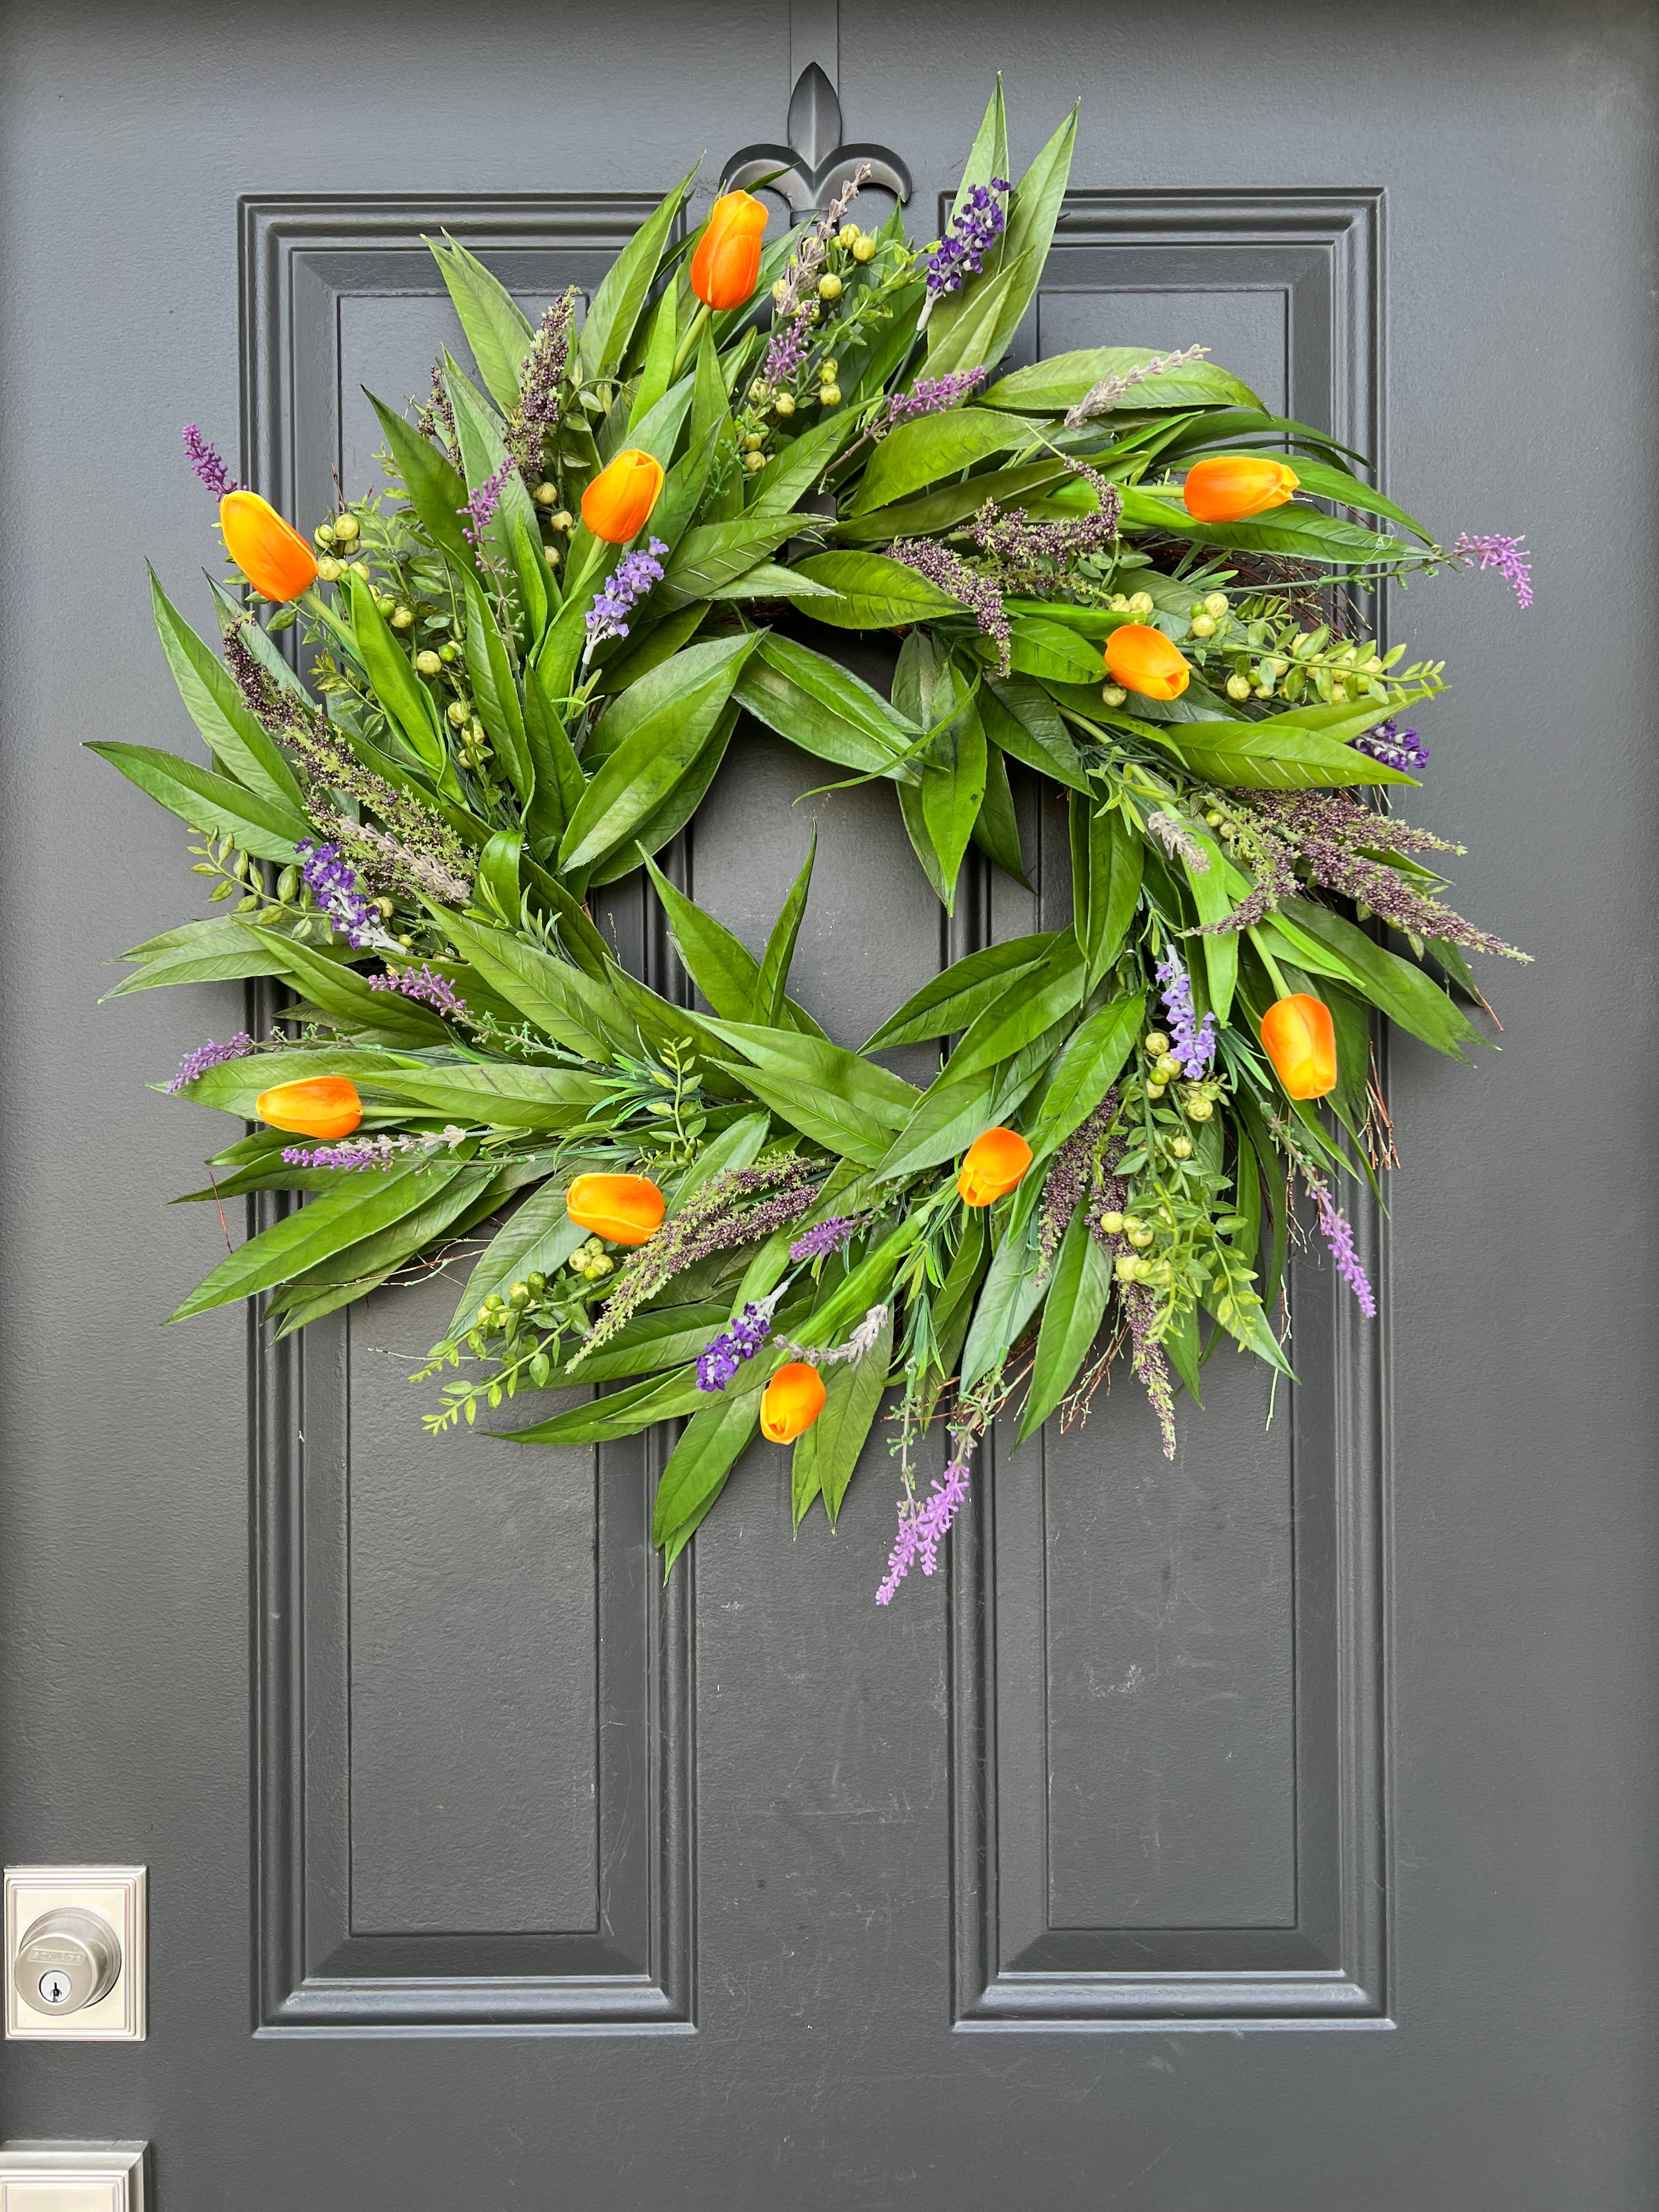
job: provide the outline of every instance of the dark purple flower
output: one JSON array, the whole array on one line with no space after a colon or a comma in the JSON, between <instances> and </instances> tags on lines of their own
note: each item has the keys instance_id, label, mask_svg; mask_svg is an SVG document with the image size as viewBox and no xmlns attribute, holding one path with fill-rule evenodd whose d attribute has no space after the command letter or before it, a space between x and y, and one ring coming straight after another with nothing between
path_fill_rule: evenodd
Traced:
<instances>
[{"instance_id":1,"label":"dark purple flower","mask_svg":"<svg viewBox=\"0 0 1659 2212\"><path fill-rule=\"evenodd\" d=\"M584 659L608 638L629 635L627 615L664 575L662 560L668 550L663 541L653 536L646 548L637 549L625 556L595 597L585 617L588 638Z\"/></svg>"},{"instance_id":2,"label":"dark purple flower","mask_svg":"<svg viewBox=\"0 0 1659 2212\"><path fill-rule=\"evenodd\" d=\"M1011 190L1009 179L994 177L987 183L972 188L927 263L926 282L930 300L957 291L969 276L980 273L984 255L1005 228L1006 213L1000 198Z\"/></svg>"},{"instance_id":3,"label":"dark purple flower","mask_svg":"<svg viewBox=\"0 0 1659 2212\"><path fill-rule=\"evenodd\" d=\"M1356 1252L1352 1228L1342 1212L1336 1207L1327 1184L1312 1176L1306 1177L1316 1202L1321 1231L1339 1273L1350 1287L1365 1317L1375 1318L1377 1308L1374 1294Z\"/></svg>"},{"instance_id":4,"label":"dark purple flower","mask_svg":"<svg viewBox=\"0 0 1659 2212\"><path fill-rule=\"evenodd\" d=\"M503 488L514 466L510 454L486 481L470 493L464 508L458 511L470 519L464 525L464 534L475 547L481 542L484 531L498 508Z\"/></svg>"},{"instance_id":5,"label":"dark purple flower","mask_svg":"<svg viewBox=\"0 0 1659 2212\"><path fill-rule=\"evenodd\" d=\"M1400 729L1393 717L1377 725L1353 741L1353 748L1383 764L1416 775L1425 769L1429 763L1429 750L1414 728Z\"/></svg>"},{"instance_id":6,"label":"dark purple flower","mask_svg":"<svg viewBox=\"0 0 1659 2212\"><path fill-rule=\"evenodd\" d=\"M1172 1036L1172 1051L1182 1060L1188 1079L1200 1079L1208 1073L1216 1050L1216 1020L1212 1012L1206 1013L1200 1023L1196 1016L1190 979L1175 960L1158 963L1156 975L1164 988L1162 994Z\"/></svg>"},{"instance_id":7,"label":"dark purple flower","mask_svg":"<svg viewBox=\"0 0 1659 2212\"><path fill-rule=\"evenodd\" d=\"M240 1032L225 1043L209 1042L188 1054L181 1062L176 1074L164 1087L167 1093L175 1094L216 1066L246 1056L254 1051L254 1042L247 1032Z\"/></svg>"},{"instance_id":8,"label":"dark purple flower","mask_svg":"<svg viewBox=\"0 0 1659 2212\"><path fill-rule=\"evenodd\" d=\"M1451 557L1468 567L1498 570L1514 591L1519 606L1524 609L1533 604L1529 554L1525 550L1524 538L1510 538L1497 535L1472 535L1462 533L1451 550Z\"/></svg>"},{"instance_id":9,"label":"dark purple flower","mask_svg":"<svg viewBox=\"0 0 1659 2212\"><path fill-rule=\"evenodd\" d=\"M544 441L558 425L562 387L569 348L576 295L573 288L546 308L521 372L520 398L508 419L504 441L528 483L534 484L540 474Z\"/></svg>"},{"instance_id":10,"label":"dark purple flower","mask_svg":"<svg viewBox=\"0 0 1659 2212\"><path fill-rule=\"evenodd\" d=\"M215 447L203 436L196 425L184 427L182 434L187 458L195 473L216 500L239 487Z\"/></svg>"},{"instance_id":11,"label":"dark purple flower","mask_svg":"<svg viewBox=\"0 0 1659 2212\"><path fill-rule=\"evenodd\" d=\"M301 841L295 848L301 861L303 878L315 902L334 928L342 931L356 950L384 939L377 908L360 892L356 872L343 856L338 843Z\"/></svg>"},{"instance_id":12,"label":"dark purple flower","mask_svg":"<svg viewBox=\"0 0 1659 2212\"><path fill-rule=\"evenodd\" d=\"M860 1217L833 1217L808 1229L790 1248L790 1259L799 1261L823 1260L844 1251L860 1226Z\"/></svg>"},{"instance_id":13,"label":"dark purple flower","mask_svg":"<svg viewBox=\"0 0 1659 2212\"><path fill-rule=\"evenodd\" d=\"M755 1356L762 1348L770 1333L775 1295L759 1303L749 1302L726 1330L713 1339L698 1356L696 1365L698 1390L707 1393L722 1392L737 1374L739 1365Z\"/></svg>"},{"instance_id":14,"label":"dark purple flower","mask_svg":"<svg viewBox=\"0 0 1659 2212\"><path fill-rule=\"evenodd\" d=\"M890 555L917 572L970 610L981 633L992 639L998 650L998 673L1006 673L1010 660L1011 623L996 585L969 567L959 556L943 545L929 539L899 539L889 545Z\"/></svg>"},{"instance_id":15,"label":"dark purple flower","mask_svg":"<svg viewBox=\"0 0 1659 2212\"><path fill-rule=\"evenodd\" d=\"M470 1011L447 980L423 962L418 969L398 969L368 979L371 990L398 993L408 999L429 1005L443 1016L462 1022L471 1020Z\"/></svg>"}]
</instances>

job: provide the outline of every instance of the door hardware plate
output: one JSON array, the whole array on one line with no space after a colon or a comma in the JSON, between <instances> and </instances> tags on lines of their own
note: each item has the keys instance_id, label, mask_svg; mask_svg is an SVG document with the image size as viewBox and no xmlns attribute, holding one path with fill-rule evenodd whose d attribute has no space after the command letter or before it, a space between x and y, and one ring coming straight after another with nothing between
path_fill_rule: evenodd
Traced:
<instances>
[{"instance_id":1,"label":"door hardware plate","mask_svg":"<svg viewBox=\"0 0 1659 2212\"><path fill-rule=\"evenodd\" d=\"M3 1923L5 1967L5 2034L8 2039L143 2040L146 2034L147 1935L146 1870L143 1867L81 1865L9 1867L3 1875ZM105 1995L60 2016L23 1999L14 1972L24 1938L43 1917L60 1911L94 1915L113 1929L120 1946L120 1970ZM17 2212L17 2206L0 2196L0 2212Z\"/></svg>"},{"instance_id":2,"label":"door hardware plate","mask_svg":"<svg viewBox=\"0 0 1659 2212\"><path fill-rule=\"evenodd\" d=\"M133 2142L66 2143L12 2141L0 2147L0 2212L146 2212L145 2145Z\"/></svg>"}]
</instances>

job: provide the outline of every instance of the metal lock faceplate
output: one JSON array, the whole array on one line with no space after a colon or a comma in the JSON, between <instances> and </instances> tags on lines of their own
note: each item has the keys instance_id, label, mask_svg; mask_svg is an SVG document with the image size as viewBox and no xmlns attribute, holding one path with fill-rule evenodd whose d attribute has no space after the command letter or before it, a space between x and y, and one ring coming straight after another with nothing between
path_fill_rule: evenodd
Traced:
<instances>
[{"instance_id":1,"label":"metal lock faceplate","mask_svg":"<svg viewBox=\"0 0 1659 2212\"><path fill-rule=\"evenodd\" d=\"M138 1867L14 1867L4 1873L5 2034L10 2039L143 2039L145 2034L146 1870Z\"/></svg>"},{"instance_id":2,"label":"metal lock faceplate","mask_svg":"<svg viewBox=\"0 0 1659 2212\"><path fill-rule=\"evenodd\" d=\"M146 2154L144 2145L130 2142L76 2144L10 2141L0 2148L0 2212L147 2212Z\"/></svg>"}]
</instances>

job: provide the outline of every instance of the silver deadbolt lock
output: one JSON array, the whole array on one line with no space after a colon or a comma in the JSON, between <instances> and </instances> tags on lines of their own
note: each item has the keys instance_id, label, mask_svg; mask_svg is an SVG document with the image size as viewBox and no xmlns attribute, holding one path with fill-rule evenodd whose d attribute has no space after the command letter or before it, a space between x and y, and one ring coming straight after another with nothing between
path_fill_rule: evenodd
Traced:
<instances>
[{"instance_id":1,"label":"silver deadbolt lock","mask_svg":"<svg viewBox=\"0 0 1659 2212\"><path fill-rule=\"evenodd\" d=\"M13 1969L15 1986L22 2002L39 2012L64 2016L97 2002L112 1990L121 1968L121 1944L115 1929L100 1915L77 1908L62 1908L43 1914L27 1928L19 1946Z\"/></svg>"},{"instance_id":2,"label":"silver deadbolt lock","mask_svg":"<svg viewBox=\"0 0 1659 2212\"><path fill-rule=\"evenodd\" d=\"M7 2039L143 2040L146 2025L146 1875L142 1866L14 1866L3 1869L4 1976L0 1981ZM6 2212L9 2201L0 2186L0 2212Z\"/></svg>"}]
</instances>

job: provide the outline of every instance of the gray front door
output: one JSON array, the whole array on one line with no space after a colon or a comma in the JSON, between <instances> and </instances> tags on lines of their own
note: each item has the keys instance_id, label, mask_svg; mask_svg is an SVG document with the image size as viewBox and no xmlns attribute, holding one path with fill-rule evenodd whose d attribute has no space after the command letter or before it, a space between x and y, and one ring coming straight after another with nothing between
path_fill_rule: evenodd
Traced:
<instances>
[{"instance_id":1,"label":"gray front door","mask_svg":"<svg viewBox=\"0 0 1659 2212\"><path fill-rule=\"evenodd\" d=\"M1123 7L725 4L139 7L17 0L4 21L3 642L4 1480L0 1823L6 1863L134 1862L150 1873L149 2039L8 2047L0 2117L8 2137L149 2140L161 2212L669 2208L1114 2206L1207 2212L1620 2212L1659 2199L1651 2089L1656 1880L1650 957L1656 750L1643 681L1655 602L1650 152L1659 81L1653 9L1631 4ZM532 302L594 274L690 161L776 137L804 61L837 78L848 134L902 155L926 236L1000 66L1021 158L1083 93L1079 157L1028 349L1203 343L1278 407L1377 456L1388 489L1437 529L1529 532L1538 603L1522 614L1489 579L1444 578L1393 610L1394 634L1453 664L1420 814L1469 847L1458 902L1540 957L1498 979L1505 1052L1468 1073L1403 1043L1389 1072L1404 1164L1368 1235L1385 1303L1371 1330L1304 1263L1294 1397L1223 1361L1170 1467L1128 1394L985 1470L944 1574L876 1611L896 1486L873 1449L832 1533L791 1522L775 1458L747 1460L665 1595L646 1547L650 1451L547 1452L423 1434L407 1376L453 1294L397 1289L272 1356L234 1311L161 1330L222 1234L214 1208L165 1209L199 1180L207 1118L143 1088L244 1017L236 986L98 1001L113 956L187 911L185 837L78 741L174 742L180 713L147 623L143 560L201 617L202 504L177 455L181 422L213 428L305 527L374 465L364 385L400 403L453 326L419 237L448 228ZM950 952L1034 927L1032 897L988 877L947 942L885 790L793 805L824 770L754 731L737 744L678 864L699 899L757 944L819 820L817 884L793 987L836 1037L856 1043ZM1024 792L1038 906L1066 899L1064 826ZM668 975L647 900L626 886L616 920L643 970Z\"/></svg>"}]
</instances>

